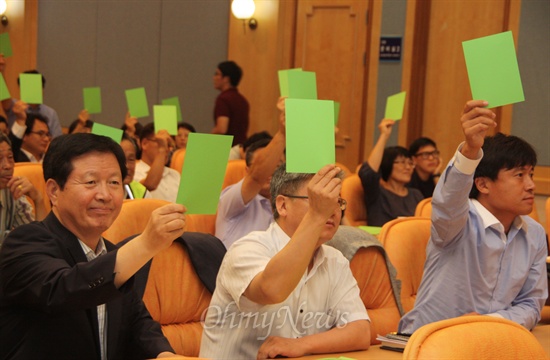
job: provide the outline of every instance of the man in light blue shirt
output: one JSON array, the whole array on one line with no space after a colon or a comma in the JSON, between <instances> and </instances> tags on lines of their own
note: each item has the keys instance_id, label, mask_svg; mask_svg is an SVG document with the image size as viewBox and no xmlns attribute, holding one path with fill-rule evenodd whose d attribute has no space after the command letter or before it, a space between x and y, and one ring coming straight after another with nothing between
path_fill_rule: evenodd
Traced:
<instances>
[{"instance_id":1,"label":"man in light blue shirt","mask_svg":"<svg viewBox=\"0 0 550 360\"><path fill-rule=\"evenodd\" d=\"M528 216L533 207L535 185L532 178L537 159L534 149L521 138L499 134L485 138L487 131L496 126L494 113L486 107L488 103L484 101L469 101L466 105L461 119L465 140L460 146L437 185L432 200L432 227L423 277L414 308L400 320L399 332L411 333L425 324L462 315L486 315L505 318L516 322L531 330L540 319L540 313L548 294L545 259L547 254L545 232L542 226Z\"/></svg>"}]
</instances>

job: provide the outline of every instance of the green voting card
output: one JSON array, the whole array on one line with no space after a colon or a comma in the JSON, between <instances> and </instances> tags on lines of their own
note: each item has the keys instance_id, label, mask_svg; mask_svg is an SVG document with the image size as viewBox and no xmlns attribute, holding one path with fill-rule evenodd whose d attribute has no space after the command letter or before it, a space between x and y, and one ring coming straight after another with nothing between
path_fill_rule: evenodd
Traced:
<instances>
[{"instance_id":1,"label":"green voting card","mask_svg":"<svg viewBox=\"0 0 550 360\"><path fill-rule=\"evenodd\" d=\"M358 226L358 228L371 234L372 235L376 236L380 234L382 227L370 226Z\"/></svg>"},{"instance_id":2,"label":"green voting card","mask_svg":"<svg viewBox=\"0 0 550 360\"><path fill-rule=\"evenodd\" d=\"M384 118L391 119L396 121L401 120L403 116L404 106L406 98L406 92L404 91L397 94L392 95L387 98Z\"/></svg>"},{"instance_id":3,"label":"green voting card","mask_svg":"<svg viewBox=\"0 0 550 360\"><path fill-rule=\"evenodd\" d=\"M171 105L176 106L176 109L177 121L180 122L182 121L182 113L180 104L179 97L175 96L177 97L173 97L165 99L162 100L162 105Z\"/></svg>"},{"instance_id":4,"label":"green voting card","mask_svg":"<svg viewBox=\"0 0 550 360\"><path fill-rule=\"evenodd\" d=\"M83 95L84 109L88 111L89 114L97 114L101 113L102 109L101 96L101 91L100 87L90 87L86 88L83 88Z\"/></svg>"},{"instance_id":5,"label":"green voting card","mask_svg":"<svg viewBox=\"0 0 550 360\"><path fill-rule=\"evenodd\" d=\"M131 116L137 117L138 118L145 117L149 116L149 111L145 88L142 87L140 88L129 89L125 91L127 102L128 108L130 112Z\"/></svg>"},{"instance_id":6,"label":"green voting card","mask_svg":"<svg viewBox=\"0 0 550 360\"><path fill-rule=\"evenodd\" d=\"M154 122L155 134L160 130L165 130L171 135L177 135L177 125L176 106L170 105L155 105L153 108L154 118Z\"/></svg>"},{"instance_id":7,"label":"green voting card","mask_svg":"<svg viewBox=\"0 0 550 360\"><path fill-rule=\"evenodd\" d=\"M190 133L186 150L185 159L182 170L180 184L176 202L185 205L189 214L214 214L216 213L230 151L234 136L194 133Z\"/></svg>"},{"instance_id":8,"label":"green voting card","mask_svg":"<svg viewBox=\"0 0 550 360\"><path fill-rule=\"evenodd\" d=\"M486 100L488 103L488 108L492 108L523 101L525 101L520 75L514 44L513 36L511 31L501 33L468 41L462 43L471 90L473 99L480 100Z\"/></svg>"},{"instance_id":9,"label":"green voting card","mask_svg":"<svg viewBox=\"0 0 550 360\"><path fill-rule=\"evenodd\" d=\"M131 181L129 185L134 197L134 199L140 199L144 198L147 189L144 185L137 181Z\"/></svg>"},{"instance_id":10,"label":"green voting card","mask_svg":"<svg viewBox=\"0 0 550 360\"><path fill-rule=\"evenodd\" d=\"M118 143L120 143L122 139L123 134L123 130L118 128L113 127L101 124L97 122L94 122L93 124L91 133L94 134L110 137L113 140Z\"/></svg>"},{"instance_id":11,"label":"green voting card","mask_svg":"<svg viewBox=\"0 0 550 360\"><path fill-rule=\"evenodd\" d=\"M335 163L335 144L334 121L334 102L327 100L318 100L294 99L288 98L285 103L286 113L286 146L287 172L296 173L315 173L321 169L325 165Z\"/></svg>"},{"instance_id":12,"label":"green voting card","mask_svg":"<svg viewBox=\"0 0 550 360\"><path fill-rule=\"evenodd\" d=\"M0 35L0 54L4 54L4 57L9 57L13 55L12 47L8 33L3 33L1 34Z\"/></svg>"},{"instance_id":13,"label":"green voting card","mask_svg":"<svg viewBox=\"0 0 550 360\"><path fill-rule=\"evenodd\" d=\"M311 72L303 71L300 69L292 69L288 70L279 70L279 79L281 94L281 96L287 96L288 98L305 99L317 99L316 72Z\"/></svg>"},{"instance_id":14,"label":"green voting card","mask_svg":"<svg viewBox=\"0 0 550 360\"><path fill-rule=\"evenodd\" d=\"M2 73L0 73L0 101L3 100L11 98L11 96L8 89L4 78Z\"/></svg>"},{"instance_id":15,"label":"green voting card","mask_svg":"<svg viewBox=\"0 0 550 360\"><path fill-rule=\"evenodd\" d=\"M19 75L20 83L20 88L21 100L29 104L43 104L42 74L30 74L22 73Z\"/></svg>"}]
</instances>

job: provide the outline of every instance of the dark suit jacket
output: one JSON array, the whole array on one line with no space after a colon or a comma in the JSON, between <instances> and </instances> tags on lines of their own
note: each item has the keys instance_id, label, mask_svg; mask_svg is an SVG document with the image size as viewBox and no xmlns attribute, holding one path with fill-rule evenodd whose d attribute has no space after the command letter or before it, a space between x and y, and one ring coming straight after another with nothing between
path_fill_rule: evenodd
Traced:
<instances>
[{"instance_id":1,"label":"dark suit jacket","mask_svg":"<svg viewBox=\"0 0 550 360\"><path fill-rule=\"evenodd\" d=\"M12 151L14 156L14 161L17 162L30 162L30 160L26 154L22 151L21 152L22 139L17 138L17 137L10 132L9 134L9 138L11 142Z\"/></svg>"},{"instance_id":2,"label":"dark suit jacket","mask_svg":"<svg viewBox=\"0 0 550 360\"><path fill-rule=\"evenodd\" d=\"M50 213L44 221L20 226L9 234L0 251L0 359L63 359L100 360L97 313L96 305L107 303L107 340L108 359L129 359L154 358L162 351L173 351L160 329L160 325L151 318L143 303L133 290L133 278L117 290L114 284L114 270L117 248L106 240L107 253L89 263L76 237L58 221L54 214Z\"/></svg>"}]
</instances>

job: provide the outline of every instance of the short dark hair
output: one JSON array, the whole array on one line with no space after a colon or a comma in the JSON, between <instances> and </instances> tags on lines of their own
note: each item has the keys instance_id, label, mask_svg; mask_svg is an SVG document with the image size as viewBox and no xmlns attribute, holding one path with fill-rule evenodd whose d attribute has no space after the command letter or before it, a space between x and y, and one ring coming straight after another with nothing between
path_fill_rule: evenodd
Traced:
<instances>
[{"instance_id":1,"label":"short dark hair","mask_svg":"<svg viewBox=\"0 0 550 360\"><path fill-rule=\"evenodd\" d=\"M250 166L252 161L253 154L254 154L256 150L266 147L269 143L271 139L261 139L249 145L245 153L245 161L247 166Z\"/></svg>"},{"instance_id":2,"label":"short dark hair","mask_svg":"<svg viewBox=\"0 0 550 360\"><path fill-rule=\"evenodd\" d=\"M414 156L419 150L420 149L426 146L433 146L434 148L438 148L435 142L431 139L426 137L420 137L412 142L409 147L409 152L411 156Z\"/></svg>"},{"instance_id":3,"label":"short dark hair","mask_svg":"<svg viewBox=\"0 0 550 360\"><path fill-rule=\"evenodd\" d=\"M154 137L155 133L154 123L152 122L143 126L143 127L140 133L140 142L144 141L142 140L148 138L152 135L153 135Z\"/></svg>"},{"instance_id":4,"label":"short dark hair","mask_svg":"<svg viewBox=\"0 0 550 360\"><path fill-rule=\"evenodd\" d=\"M45 78L38 70L34 69L33 70L29 70L22 72L25 74L37 74L42 75L41 80L42 78L42 88L45 88L46 80ZM18 87L20 84L20 78L18 75L17 81Z\"/></svg>"},{"instance_id":5,"label":"short dark hair","mask_svg":"<svg viewBox=\"0 0 550 360\"><path fill-rule=\"evenodd\" d=\"M258 132L253 134L249 137L241 144L244 152L245 151L246 153L246 151L250 145L259 140L266 139L271 140L272 136L266 131L261 131L263 132Z\"/></svg>"},{"instance_id":6,"label":"short dark hair","mask_svg":"<svg viewBox=\"0 0 550 360\"><path fill-rule=\"evenodd\" d=\"M486 137L482 146L483 152L483 157L477 167L474 174L474 180L479 177L486 177L493 181L497 179L500 170L504 169L509 170L518 167L529 166L536 166L537 160L537 154L533 147L523 139L519 137L511 135L506 135L499 132L493 136ZM475 199L480 195L474 181L469 197Z\"/></svg>"},{"instance_id":7,"label":"short dark hair","mask_svg":"<svg viewBox=\"0 0 550 360\"><path fill-rule=\"evenodd\" d=\"M2 142L6 142L11 148L11 142L8 136L4 134L4 133L0 131L0 145Z\"/></svg>"},{"instance_id":8,"label":"short dark hair","mask_svg":"<svg viewBox=\"0 0 550 360\"><path fill-rule=\"evenodd\" d=\"M24 134L24 135L28 135L34 130L32 130L35 123L37 121L43 122L48 128L49 130L49 127L47 119L43 116L39 114L29 113L31 114L27 114L27 117L25 122L26 128Z\"/></svg>"},{"instance_id":9,"label":"short dark hair","mask_svg":"<svg viewBox=\"0 0 550 360\"><path fill-rule=\"evenodd\" d=\"M230 78L230 82L233 87L238 86L242 77L242 69L233 61L225 61L218 64L218 68L222 74L223 77L227 76Z\"/></svg>"},{"instance_id":10,"label":"short dark hair","mask_svg":"<svg viewBox=\"0 0 550 360\"><path fill-rule=\"evenodd\" d=\"M403 157L411 159L411 155L409 151L405 148L401 146L392 146L384 149L384 150L379 170L380 175L383 180L386 181L388 180L392 172L395 159L399 157Z\"/></svg>"},{"instance_id":11,"label":"short dark hair","mask_svg":"<svg viewBox=\"0 0 550 360\"><path fill-rule=\"evenodd\" d=\"M190 124L186 122L179 122L177 126L179 128L177 129L183 128L188 130L193 133L196 133L196 131L194 127Z\"/></svg>"},{"instance_id":12,"label":"short dark hair","mask_svg":"<svg viewBox=\"0 0 550 360\"><path fill-rule=\"evenodd\" d=\"M75 119L70 125L68 129L68 133L71 134L72 134L75 129L80 122L80 119ZM86 119L84 126L86 128L90 128L90 130L93 126L93 121L88 119L87 121Z\"/></svg>"},{"instance_id":13,"label":"short dark hair","mask_svg":"<svg viewBox=\"0 0 550 360\"><path fill-rule=\"evenodd\" d=\"M122 179L126 177L127 173L126 162L124 153L121 147L115 141L108 137L89 133L77 133L73 134L68 134L57 137L51 142L43 160L43 169L45 182L49 179L55 180L59 187L63 190L67 180L74 169L72 162L75 158L94 152L113 154L116 158L121 171Z\"/></svg>"}]
</instances>

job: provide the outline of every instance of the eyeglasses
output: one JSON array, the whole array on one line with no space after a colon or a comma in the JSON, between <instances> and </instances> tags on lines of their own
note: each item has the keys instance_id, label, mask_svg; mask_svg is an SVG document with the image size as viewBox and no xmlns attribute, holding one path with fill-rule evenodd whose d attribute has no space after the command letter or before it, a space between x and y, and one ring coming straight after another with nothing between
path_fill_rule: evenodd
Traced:
<instances>
[{"instance_id":1,"label":"eyeglasses","mask_svg":"<svg viewBox=\"0 0 550 360\"><path fill-rule=\"evenodd\" d=\"M414 162L411 160L396 160L392 163L404 166L407 165L414 168L415 166Z\"/></svg>"},{"instance_id":2,"label":"eyeglasses","mask_svg":"<svg viewBox=\"0 0 550 360\"><path fill-rule=\"evenodd\" d=\"M427 152L421 152L414 155L416 157L420 157L425 160L429 159L430 157L437 158L439 157L440 153L438 150L433 150L435 151Z\"/></svg>"},{"instance_id":3,"label":"eyeglasses","mask_svg":"<svg viewBox=\"0 0 550 360\"><path fill-rule=\"evenodd\" d=\"M35 134L42 138L44 137L51 138L51 133L49 132L44 131L40 130L42 131L30 131L30 133Z\"/></svg>"},{"instance_id":4,"label":"eyeglasses","mask_svg":"<svg viewBox=\"0 0 550 360\"><path fill-rule=\"evenodd\" d=\"M346 210L347 206L347 201L344 199L339 197L338 199L338 203L340 208L342 211ZM304 199L309 199L309 197L307 196L289 195L284 194L280 194L280 195L291 198Z\"/></svg>"}]
</instances>

